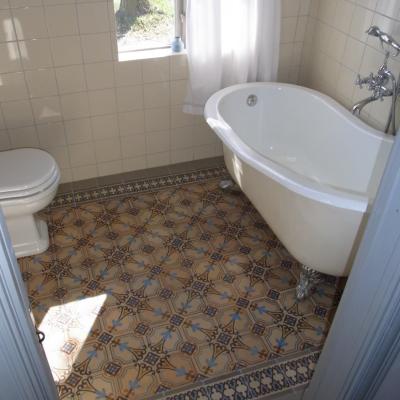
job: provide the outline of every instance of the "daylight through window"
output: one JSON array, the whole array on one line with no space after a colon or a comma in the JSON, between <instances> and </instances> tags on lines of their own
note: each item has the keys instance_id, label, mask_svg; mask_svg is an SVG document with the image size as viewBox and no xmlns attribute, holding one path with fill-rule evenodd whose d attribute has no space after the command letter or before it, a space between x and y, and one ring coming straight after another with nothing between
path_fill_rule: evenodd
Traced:
<instances>
[{"instance_id":1,"label":"daylight through window","mask_svg":"<svg viewBox=\"0 0 400 400\"><path fill-rule=\"evenodd\" d=\"M170 47L171 42L176 35L177 26L175 16L179 16L180 10L176 10L179 1L173 0L114 0L114 5L117 28L118 51L123 52L165 48Z\"/></svg>"}]
</instances>

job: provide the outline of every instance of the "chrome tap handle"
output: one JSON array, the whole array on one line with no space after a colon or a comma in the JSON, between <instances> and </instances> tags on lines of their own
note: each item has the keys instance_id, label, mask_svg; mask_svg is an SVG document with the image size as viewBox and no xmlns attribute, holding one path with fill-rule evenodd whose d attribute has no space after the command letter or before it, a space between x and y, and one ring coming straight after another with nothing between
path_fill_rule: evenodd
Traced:
<instances>
[{"instance_id":1,"label":"chrome tap handle","mask_svg":"<svg viewBox=\"0 0 400 400\"><path fill-rule=\"evenodd\" d=\"M360 74L358 74L356 79L355 84L361 88L362 89L364 84L368 84L370 89L368 90L371 90L371 87L374 83L374 75L371 73L368 77L362 78Z\"/></svg>"},{"instance_id":2,"label":"chrome tap handle","mask_svg":"<svg viewBox=\"0 0 400 400\"><path fill-rule=\"evenodd\" d=\"M357 74L357 79L356 77L355 85L360 87L361 90L363 87L363 81L360 74Z\"/></svg>"}]
</instances>

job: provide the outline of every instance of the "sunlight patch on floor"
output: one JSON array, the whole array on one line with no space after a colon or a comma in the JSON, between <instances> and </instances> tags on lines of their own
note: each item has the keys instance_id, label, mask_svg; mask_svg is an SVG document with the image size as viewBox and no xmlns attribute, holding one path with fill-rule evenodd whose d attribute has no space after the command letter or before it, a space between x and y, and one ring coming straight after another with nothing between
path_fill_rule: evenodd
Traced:
<instances>
[{"instance_id":1,"label":"sunlight patch on floor","mask_svg":"<svg viewBox=\"0 0 400 400\"><path fill-rule=\"evenodd\" d=\"M46 334L43 344L43 348L45 352L50 366L53 372L53 376L56 383L66 379L72 370L72 366L74 362L90 333L100 310L107 298L107 294L102 294L97 296L86 298L61 305L54 306L49 309L38 329ZM69 346L74 345L78 346L73 353L69 351Z\"/></svg>"}]
</instances>

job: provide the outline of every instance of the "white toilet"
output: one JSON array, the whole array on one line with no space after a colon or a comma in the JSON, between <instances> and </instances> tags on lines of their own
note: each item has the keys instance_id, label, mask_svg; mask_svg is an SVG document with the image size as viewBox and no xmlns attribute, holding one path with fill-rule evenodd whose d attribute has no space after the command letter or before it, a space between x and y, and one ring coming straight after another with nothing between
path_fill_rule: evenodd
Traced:
<instances>
[{"instance_id":1,"label":"white toilet","mask_svg":"<svg viewBox=\"0 0 400 400\"><path fill-rule=\"evenodd\" d=\"M4 214L16 256L20 257L38 254L46 250L49 245L48 231L46 222L37 217L35 213L49 205L55 196L60 180L60 172L55 160L51 155L44 151L37 149L26 148L0 152L0 205Z\"/></svg>"}]
</instances>

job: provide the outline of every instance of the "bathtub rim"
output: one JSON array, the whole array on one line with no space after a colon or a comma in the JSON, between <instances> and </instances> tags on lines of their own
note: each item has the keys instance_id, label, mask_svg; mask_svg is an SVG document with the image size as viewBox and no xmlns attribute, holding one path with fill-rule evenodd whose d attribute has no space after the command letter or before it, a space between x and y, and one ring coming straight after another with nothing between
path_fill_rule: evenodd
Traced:
<instances>
[{"instance_id":1,"label":"bathtub rim","mask_svg":"<svg viewBox=\"0 0 400 400\"><path fill-rule=\"evenodd\" d=\"M260 87L288 88L307 92L316 97L356 127L364 130L366 135L372 135L390 143L394 141L391 137L371 127L353 115L344 107L330 97L312 89L297 85L277 82L255 82L235 85L222 89L211 96L206 104L204 114L206 120L209 125L216 133L225 145L236 155L255 169L271 178L276 180L290 190L310 199L340 208L362 212L366 211L371 200L367 195L353 193L344 189L337 189L325 184L318 183L307 177L295 172L260 154L241 139L220 114L219 105L222 99L228 94L245 88Z\"/></svg>"}]
</instances>

